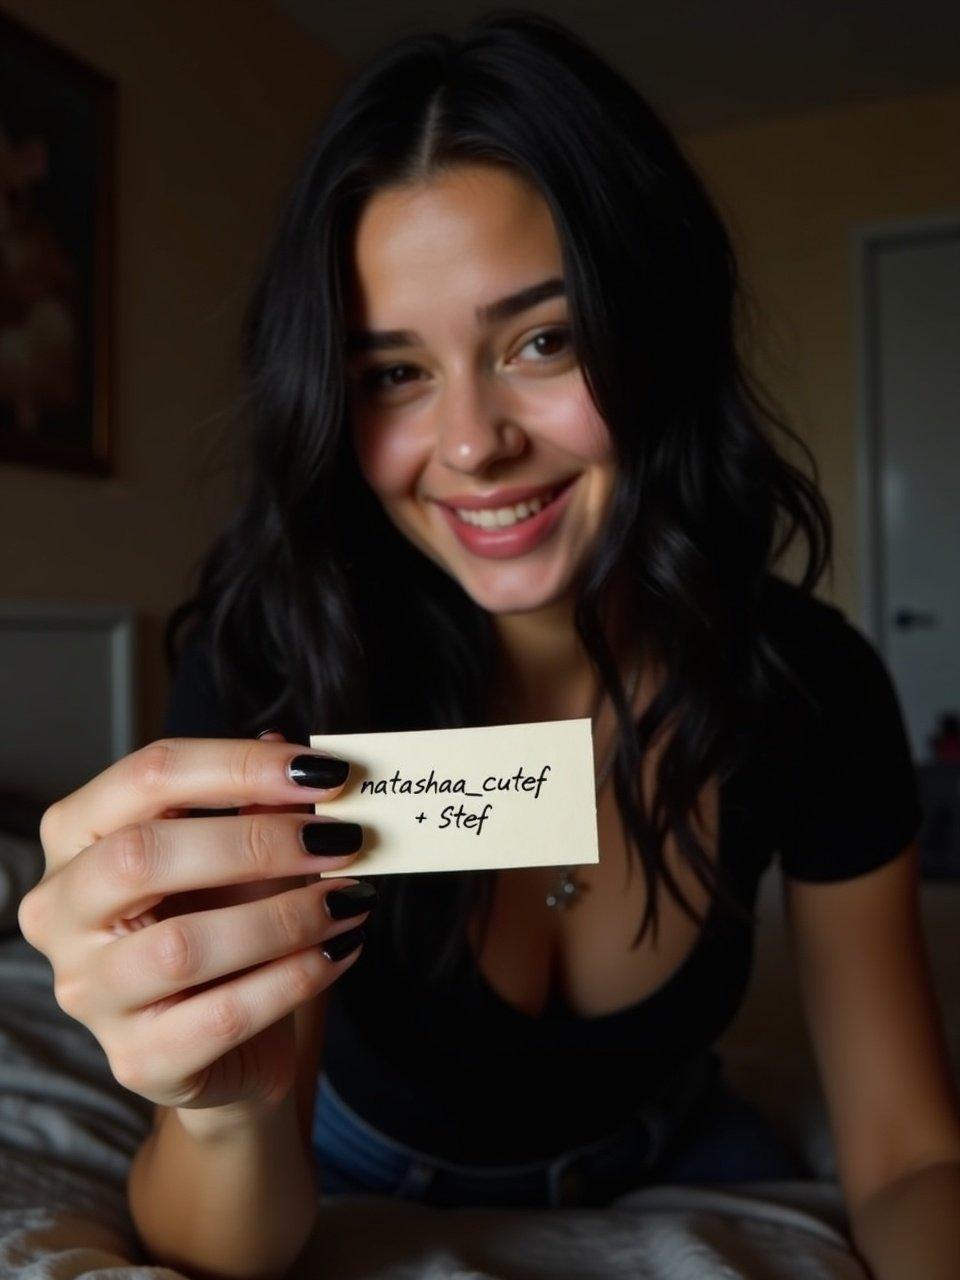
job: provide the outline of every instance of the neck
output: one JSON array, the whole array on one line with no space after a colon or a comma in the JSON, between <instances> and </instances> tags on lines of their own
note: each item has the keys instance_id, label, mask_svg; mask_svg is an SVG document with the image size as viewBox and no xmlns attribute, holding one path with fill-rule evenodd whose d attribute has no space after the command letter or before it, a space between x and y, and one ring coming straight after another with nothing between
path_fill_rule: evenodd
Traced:
<instances>
[{"instance_id":1,"label":"neck","mask_svg":"<svg viewBox=\"0 0 960 1280\"><path fill-rule=\"evenodd\" d=\"M599 689L598 677L592 662L575 629L572 598L565 597L541 609L497 615L494 621L497 651L497 669L494 682L497 707L492 713L501 723L591 716ZM631 632L625 610L607 610L602 624L625 680L627 673L625 668L635 660L637 651L636 634Z\"/></svg>"}]
</instances>

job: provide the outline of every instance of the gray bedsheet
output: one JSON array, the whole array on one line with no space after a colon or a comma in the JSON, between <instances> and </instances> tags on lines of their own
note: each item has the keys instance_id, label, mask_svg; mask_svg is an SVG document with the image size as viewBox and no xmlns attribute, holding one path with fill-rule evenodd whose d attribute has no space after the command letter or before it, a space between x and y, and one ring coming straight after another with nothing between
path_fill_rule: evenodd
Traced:
<instances>
[{"instance_id":1,"label":"gray bedsheet","mask_svg":"<svg viewBox=\"0 0 960 1280\"><path fill-rule=\"evenodd\" d=\"M320 1203L315 1230L290 1279L386 1280L612 1280L864 1280L866 1273L847 1245L840 1189L827 1181L746 1184L725 1188L651 1187L632 1192L606 1209L527 1210L443 1209L374 1197L334 1199ZM16 932L0 936L0 1279L5 1280L148 1280L184 1280L184 1273L145 1263L126 1210L125 1183L129 1162L150 1128L150 1104L116 1084L97 1039L55 1004L50 964Z\"/></svg>"}]
</instances>

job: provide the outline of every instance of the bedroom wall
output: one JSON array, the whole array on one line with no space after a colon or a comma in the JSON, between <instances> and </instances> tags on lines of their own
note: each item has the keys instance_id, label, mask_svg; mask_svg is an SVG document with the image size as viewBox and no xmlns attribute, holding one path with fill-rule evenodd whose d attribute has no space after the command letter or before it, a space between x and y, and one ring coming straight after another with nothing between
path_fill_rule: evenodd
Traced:
<instances>
[{"instance_id":1,"label":"bedroom wall","mask_svg":"<svg viewBox=\"0 0 960 1280\"><path fill-rule=\"evenodd\" d=\"M266 0L0 0L0 9L114 78L118 85L115 328L115 475L97 478L0 461L0 597L131 604L141 611L139 701L142 742L157 737L168 685L161 653L161 627L168 612L187 592L191 567L229 504L230 488L220 436L229 437L231 405L239 391L234 349L240 313L259 252L276 218L284 191L341 73L338 65Z\"/></svg>"},{"instance_id":2,"label":"bedroom wall","mask_svg":"<svg viewBox=\"0 0 960 1280\"><path fill-rule=\"evenodd\" d=\"M939 214L960 214L960 85L953 91L898 99L855 108L789 117L687 138L687 148L731 224L745 276L757 301L761 341L755 349L755 366L817 458L836 531L835 583L822 583L817 593L836 602L856 622L859 618L855 464L857 440L856 323L852 230L860 225L922 219ZM788 577L796 578L800 564L793 553L784 563Z\"/></svg>"},{"instance_id":3,"label":"bedroom wall","mask_svg":"<svg viewBox=\"0 0 960 1280\"><path fill-rule=\"evenodd\" d=\"M156 738L169 686L159 644L163 620L188 589L194 564L231 504L229 461L231 409L239 390L235 356L237 326L253 270L314 125L346 72L265 0L141 0L0 0L0 7L113 76L119 83L116 326L116 475L100 479L0 462L0 596L133 604L141 613L140 741ZM850 230L859 223L924 217L960 208L960 89L842 110L796 116L688 137L684 142L731 226L746 278L760 306L756 367L821 462L823 484L836 521L836 579L819 590L857 618L855 495L855 323ZM797 562L790 556L784 570L794 577Z\"/></svg>"}]
</instances>

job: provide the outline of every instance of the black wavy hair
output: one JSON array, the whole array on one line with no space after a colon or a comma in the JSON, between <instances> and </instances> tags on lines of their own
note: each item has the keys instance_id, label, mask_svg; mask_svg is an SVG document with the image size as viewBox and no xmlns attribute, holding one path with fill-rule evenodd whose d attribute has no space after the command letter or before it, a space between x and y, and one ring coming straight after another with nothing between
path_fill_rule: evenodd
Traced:
<instances>
[{"instance_id":1,"label":"black wavy hair","mask_svg":"<svg viewBox=\"0 0 960 1280\"><path fill-rule=\"evenodd\" d=\"M344 364L345 266L357 215L373 191L421 181L462 162L504 164L533 182L549 205L561 245L574 344L589 392L612 435L618 473L608 515L578 586L575 628L615 709L619 733L613 785L631 861L635 850L648 885L647 904L634 946L657 924L659 879L700 924L662 857L668 831L712 900L752 920L695 838L688 818L708 778L727 779L747 755L752 708L762 708L782 663L757 624L769 568L799 533L807 544L800 590L810 594L833 556L831 524L812 455L749 373L736 349L744 297L729 235L702 182L644 96L571 31L549 17L524 9L491 10L459 34L414 34L387 47L349 84L322 123L294 184L245 316L242 337L247 433L245 492L233 518L202 560L196 593L171 614L165 632L167 662L175 669L187 619L206 633L215 680L237 737L274 725L299 742L305 734L464 726L481 723L493 662L492 617L395 529L359 473L348 430ZM616 583L642 622L637 644L663 666L664 684L634 723L604 626L604 599ZM493 872L456 874L456 923L435 959L434 978L448 971L475 905L489 923ZM660 766L650 814L641 787L641 760L648 745L668 722L674 727ZM392 926L403 939L405 895L417 892L417 877L389 876ZM791 439L811 463L812 481L774 448L773 427Z\"/></svg>"}]
</instances>

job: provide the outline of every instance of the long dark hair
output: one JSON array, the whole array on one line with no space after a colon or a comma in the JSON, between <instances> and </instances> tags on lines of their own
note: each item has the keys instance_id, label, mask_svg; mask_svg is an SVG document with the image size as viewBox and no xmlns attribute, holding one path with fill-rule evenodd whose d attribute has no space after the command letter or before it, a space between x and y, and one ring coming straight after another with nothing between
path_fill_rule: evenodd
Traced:
<instances>
[{"instance_id":1,"label":"long dark hair","mask_svg":"<svg viewBox=\"0 0 960 1280\"><path fill-rule=\"evenodd\" d=\"M578 586L575 628L616 711L619 739L613 786L629 849L635 849L649 890L635 947L658 921L657 885L661 877L689 917L701 923L662 858L668 832L712 899L751 919L697 841L688 820L699 792L710 777L729 778L750 749L742 727L769 696L781 663L757 625L769 569L799 532L807 543L800 590L811 593L832 556L830 515L818 490L816 461L742 365L734 337L743 297L730 238L701 181L665 126L638 91L561 24L528 10L490 11L461 35L417 34L388 47L348 86L321 126L291 193L244 321L242 352L247 385L247 490L233 520L204 557L195 595L172 613L164 633L168 664L178 662L177 634L188 617L205 630L217 686L238 737L274 725L292 735L481 724L493 659L491 616L396 530L359 474L346 419L343 349L345 262L355 218L370 194L465 162L505 164L533 181L549 205L561 244L573 339L590 394L612 435L618 472L608 517ZM602 622L605 592L614 584L628 593L640 624L637 640L666 676L635 724ZM457 953L473 906L489 921L493 875L482 871L458 876L456 925L436 959L435 977ZM649 814L640 782L643 753L668 722L672 727ZM396 935L403 936L404 901L418 877L387 876ZM807 456L813 481L778 454L769 428L781 430Z\"/></svg>"}]
</instances>

